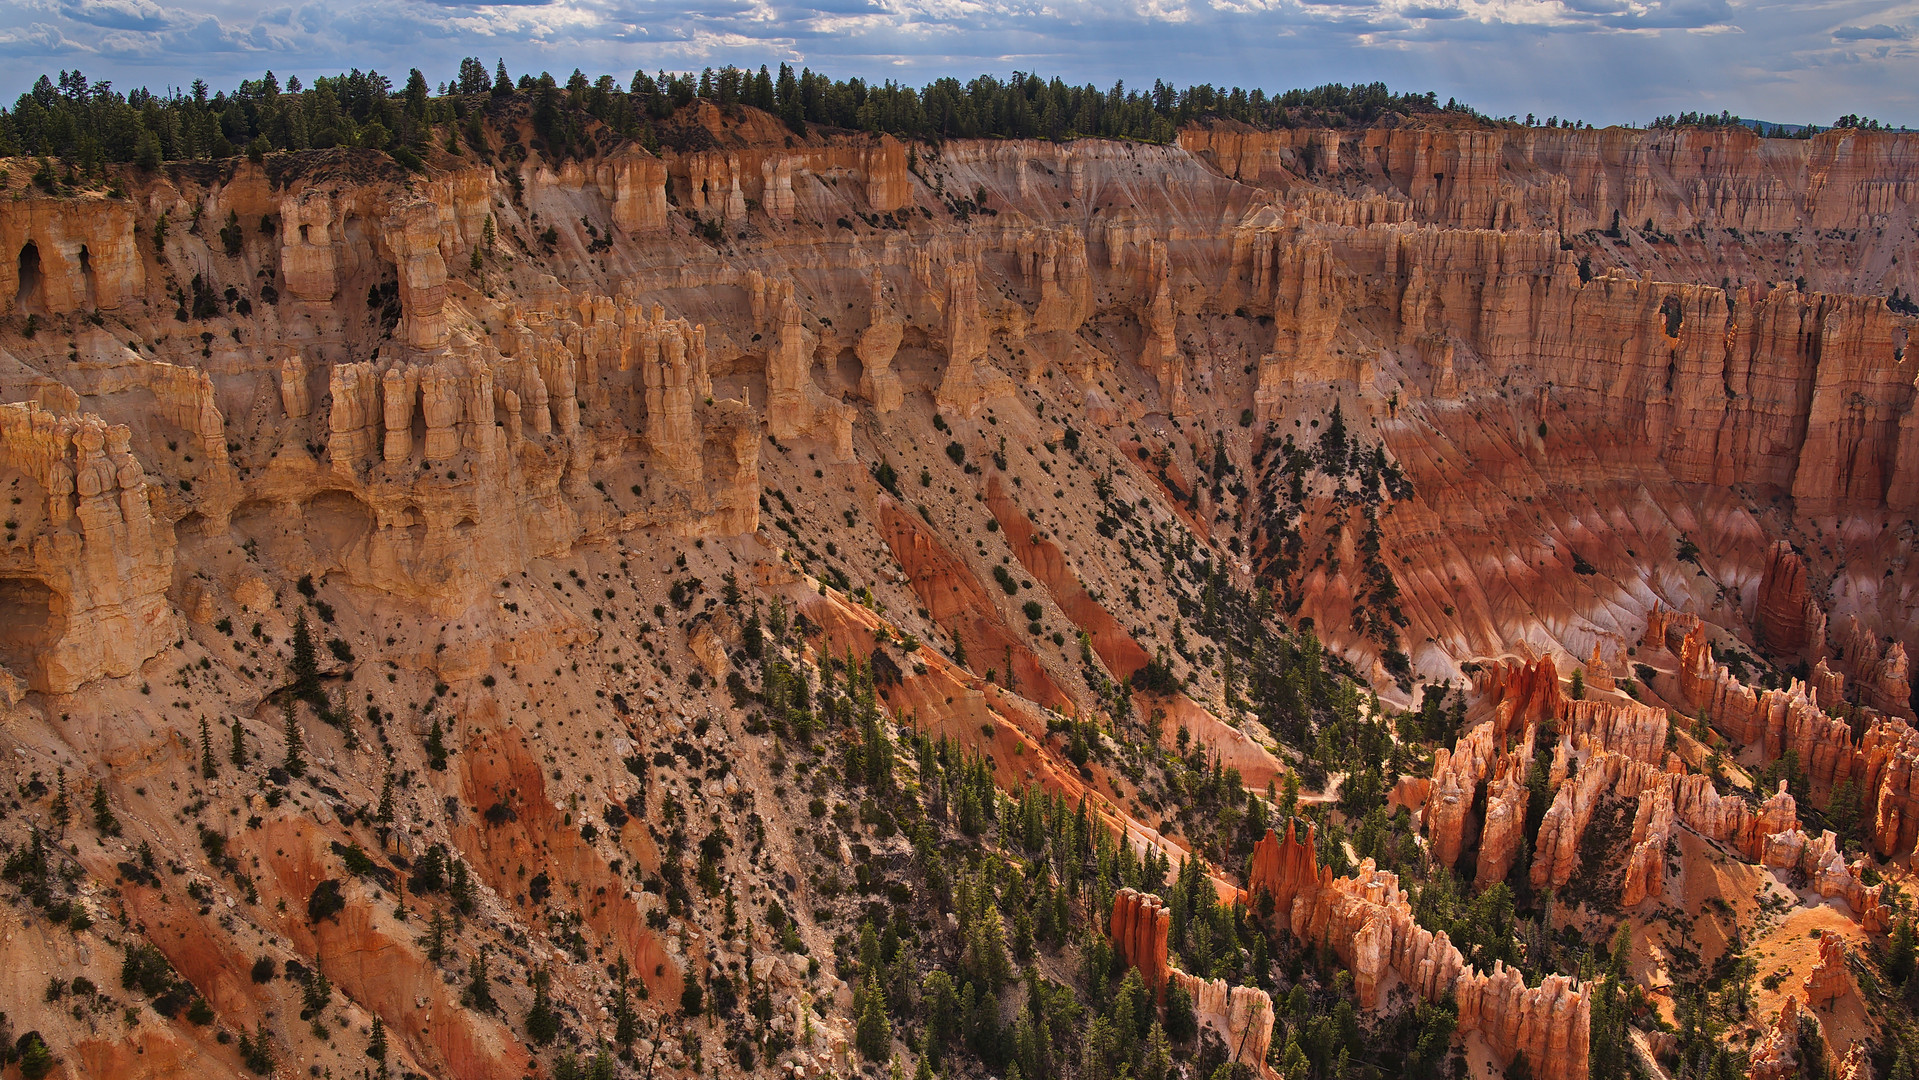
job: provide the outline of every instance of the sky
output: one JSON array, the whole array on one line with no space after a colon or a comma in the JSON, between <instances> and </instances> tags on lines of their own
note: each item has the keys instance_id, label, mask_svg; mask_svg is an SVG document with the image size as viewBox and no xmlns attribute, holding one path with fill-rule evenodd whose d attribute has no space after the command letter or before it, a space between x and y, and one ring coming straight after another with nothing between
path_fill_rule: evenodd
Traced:
<instances>
[{"instance_id":1,"label":"sky","mask_svg":"<svg viewBox=\"0 0 1919 1080\"><path fill-rule=\"evenodd\" d=\"M122 89L185 86L197 77L219 90L272 69L281 80L373 68L401 81L417 65L434 85L453 77L463 56L505 61L512 75L548 70L563 80L575 68L629 82L633 71L789 63L833 75L921 84L937 77L1025 71L1099 85L1204 82L1277 90L1335 82L1385 82L1396 91L1433 91L1497 116L1554 115L1597 123L1644 123L1658 115L1689 110L1726 111L1775 122L1827 124L1847 112L1919 128L1919 0L925 0L617 0L291 0L0 0L0 99L9 102L41 75L75 68Z\"/></svg>"}]
</instances>

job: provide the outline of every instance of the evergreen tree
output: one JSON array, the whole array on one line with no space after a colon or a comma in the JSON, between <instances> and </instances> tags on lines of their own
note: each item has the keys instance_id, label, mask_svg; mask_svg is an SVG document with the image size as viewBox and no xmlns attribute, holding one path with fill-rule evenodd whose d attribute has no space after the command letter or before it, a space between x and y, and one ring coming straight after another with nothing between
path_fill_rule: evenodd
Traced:
<instances>
[{"instance_id":1,"label":"evergreen tree","mask_svg":"<svg viewBox=\"0 0 1919 1080\"><path fill-rule=\"evenodd\" d=\"M366 1055L383 1064L387 1059L389 1050L386 1032L383 1020L376 1015L373 1020L371 1035L366 1051Z\"/></svg>"},{"instance_id":2,"label":"evergreen tree","mask_svg":"<svg viewBox=\"0 0 1919 1080\"><path fill-rule=\"evenodd\" d=\"M430 767L436 771L446 771L448 752L443 741L443 730L437 716L432 722L431 728L425 745Z\"/></svg>"},{"instance_id":3,"label":"evergreen tree","mask_svg":"<svg viewBox=\"0 0 1919 1080\"><path fill-rule=\"evenodd\" d=\"M213 753L210 732L210 724L203 714L200 719L201 749L201 772L203 779L211 780L217 777L218 771L216 760Z\"/></svg>"},{"instance_id":4,"label":"evergreen tree","mask_svg":"<svg viewBox=\"0 0 1919 1080\"><path fill-rule=\"evenodd\" d=\"M427 956L430 961L437 964L446 955L446 924L444 912L436 909L430 922L427 946Z\"/></svg>"},{"instance_id":5,"label":"evergreen tree","mask_svg":"<svg viewBox=\"0 0 1919 1080\"><path fill-rule=\"evenodd\" d=\"M245 739L244 731L239 720L236 716L230 722L231 730L230 761L237 768L244 768L246 761Z\"/></svg>"},{"instance_id":6,"label":"evergreen tree","mask_svg":"<svg viewBox=\"0 0 1919 1080\"><path fill-rule=\"evenodd\" d=\"M482 1012L492 1012L497 1006L491 993L488 963L484 948L470 960L468 971L468 983L462 1002L469 1007Z\"/></svg>"},{"instance_id":7,"label":"evergreen tree","mask_svg":"<svg viewBox=\"0 0 1919 1080\"><path fill-rule=\"evenodd\" d=\"M95 784L92 805L96 830L103 837L120 835L123 829L110 808L105 783L103 781Z\"/></svg>"},{"instance_id":8,"label":"evergreen tree","mask_svg":"<svg viewBox=\"0 0 1919 1080\"><path fill-rule=\"evenodd\" d=\"M57 769L56 794L50 811L56 835L63 835L71 817L71 810L64 768Z\"/></svg>"},{"instance_id":9,"label":"evergreen tree","mask_svg":"<svg viewBox=\"0 0 1919 1080\"><path fill-rule=\"evenodd\" d=\"M297 716L297 709L293 697L287 696L283 698L284 723L283 734L286 749L282 767L287 773L295 777L303 775L306 767L303 752L303 741L300 733Z\"/></svg>"},{"instance_id":10,"label":"evergreen tree","mask_svg":"<svg viewBox=\"0 0 1919 1080\"><path fill-rule=\"evenodd\" d=\"M629 988L630 969L624 953L619 956L616 968L611 1010L615 1025L614 1043L624 1051L631 1047L638 1037L638 1017L632 1003Z\"/></svg>"},{"instance_id":11,"label":"evergreen tree","mask_svg":"<svg viewBox=\"0 0 1919 1080\"><path fill-rule=\"evenodd\" d=\"M316 654L304 607L298 613L293 631L289 672L293 697L314 702L319 692L319 674Z\"/></svg>"},{"instance_id":12,"label":"evergreen tree","mask_svg":"<svg viewBox=\"0 0 1919 1080\"><path fill-rule=\"evenodd\" d=\"M332 986L329 979L316 967L309 971L303 987L303 1005L305 1010L302 1018L318 1019L330 1005L332 993Z\"/></svg>"},{"instance_id":13,"label":"evergreen tree","mask_svg":"<svg viewBox=\"0 0 1919 1080\"><path fill-rule=\"evenodd\" d=\"M549 970L541 970L533 974L531 978L534 994L533 1001L524 1020L528 1038L536 1044L543 1046L550 1044L559 1034L559 1018L551 1006L549 989L551 978Z\"/></svg>"},{"instance_id":14,"label":"evergreen tree","mask_svg":"<svg viewBox=\"0 0 1919 1080\"><path fill-rule=\"evenodd\" d=\"M892 1032L890 1019L887 1014L885 996L876 977L868 975L863 981L855 1002L856 1020L855 1043L863 1057L872 1061L882 1060L890 1055Z\"/></svg>"}]
</instances>

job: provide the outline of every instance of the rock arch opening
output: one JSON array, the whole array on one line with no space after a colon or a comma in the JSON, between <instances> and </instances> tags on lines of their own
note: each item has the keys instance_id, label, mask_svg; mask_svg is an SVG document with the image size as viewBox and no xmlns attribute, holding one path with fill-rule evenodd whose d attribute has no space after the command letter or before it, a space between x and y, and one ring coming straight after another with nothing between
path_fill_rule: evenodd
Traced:
<instances>
[{"instance_id":1,"label":"rock arch opening","mask_svg":"<svg viewBox=\"0 0 1919 1080\"><path fill-rule=\"evenodd\" d=\"M18 310L38 314L42 309L44 293L44 273L40 251L36 242L29 240L21 248L18 258L18 286L14 304Z\"/></svg>"},{"instance_id":2,"label":"rock arch opening","mask_svg":"<svg viewBox=\"0 0 1919 1080\"><path fill-rule=\"evenodd\" d=\"M32 683L35 679L37 666L57 645L63 629L62 601L48 585L36 578L0 576L0 664Z\"/></svg>"},{"instance_id":3,"label":"rock arch opening","mask_svg":"<svg viewBox=\"0 0 1919 1080\"><path fill-rule=\"evenodd\" d=\"M81 274L84 292L84 307L90 309L97 306L96 295L96 279L88 247L84 244L78 249L77 260Z\"/></svg>"}]
</instances>

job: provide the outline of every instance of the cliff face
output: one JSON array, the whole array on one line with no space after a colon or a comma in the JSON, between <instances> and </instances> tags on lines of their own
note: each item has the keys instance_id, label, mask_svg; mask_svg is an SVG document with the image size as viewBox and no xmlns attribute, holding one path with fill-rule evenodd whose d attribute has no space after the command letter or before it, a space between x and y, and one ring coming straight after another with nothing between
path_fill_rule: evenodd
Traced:
<instances>
[{"instance_id":1,"label":"cliff face","mask_svg":"<svg viewBox=\"0 0 1919 1080\"><path fill-rule=\"evenodd\" d=\"M128 851L87 850L102 898L178 929L168 959L214 1005L304 1047L280 981L256 1016L238 974L249 950L318 964L424 1071L520 1076L528 1064L516 1033L488 1016L422 1025L405 1018L456 1012L453 961L425 958L381 877L359 878L340 921L295 917L351 843L414 867L436 849L473 883L464 943L584 1007L617 957L663 1000L749 969L768 981L797 1067L846 1071L845 985L770 957L787 942L687 911L667 813L757 837L708 858L716 886L784 917L842 895L816 872L882 840L874 821L830 852L764 824L815 819L753 700L796 668L872 665L889 708L993 760L999 787L1094 795L1091 814L1139 848L1184 854L1141 810L1139 782L1098 754L1069 756L1074 724L1127 706L1175 747L1194 737L1256 793L1288 768L1234 711L1240 672L1191 657L1185 635L1232 595L1259 596L1369 674L1389 704L1482 661L1474 687L1489 713L1407 790L1437 858L1488 889L1524 863L1534 885L1564 886L1605 800L1632 799L1623 901L1663 897L1669 845L1696 833L1751 862L1801 874L1873 929L1890 915L1831 834L1807 835L1791 795L1733 796L1671 760L1666 709L1625 699L1643 659L1755 759L1797 750L1817 804L1855 783L1879 854L1919 844L1919 739L1908 723L1919 601L1911 558L1919 466L1909 319L1879 298L1914 286L1914 139L1861 133L1779 142L1734 133L1186 130L1177 145L1000 142L917 145L846 133L796 136L770 117L700 108L676 149L551 162L510 130L410 177L378 155L339 150L119 176L125 194L0 199L0 669L10 767L102 786L129 823ZM1259 846L1247 890L1275 898L1274 930L1333 945L1369 1008L1392 978L1459 1003L1462 1024L1504 1061L1524 1052L1536 1076L1583 1077L1589 1005L1582 986L1469 969L1452 944L1418 926L1391 873L1321 874L1312 838ZM1272 1005L1166 965L1163 920L1137 897L1108 926L1155 987L1186 978L1221 1036L1260 1047ZM139 1044L73 1028L73 1053L156 1075L233 1052L157 1022ZM202 742L259 771L290 730L304 732L325 786L284 801L196 766ZM1809 669L1803 683L1757 690L1713 659L1734 643ZM291 639L306 617L326 690L283 715ZM193 869L155 887L115 873L141 842ZM244 851L270 867L228 868L184 808L197 802ZM1573 700L1560 676L1584 665L1592 700ZM1857 739L1831 708L1873 711ZM1551 760L1548 800L1528 777Z\"/></svg>"},{"instance_id":2,"label":"cliff face","mask_svg":"<svg viewBox=\"0 0 1919 1080\"><path fill-rule=\"evenodd\" d=\"M1607 228L1617 216L1628 227L1651 221L1660 232L1679 232L1699 226L1757 232L1870 229L1890 215L1901 215L1919 196L1919 152L1909 140L1835 131L1811 140L1762 139L1747 129L1633 130L1378 128L1349 132L1301 129L1260 132L1226 122L1181 131L1178 144L1224 174L1254 185L1372 181L1413 220L1474 229L1534 226L1570 233Z\"/></svg>"}]
</instances>

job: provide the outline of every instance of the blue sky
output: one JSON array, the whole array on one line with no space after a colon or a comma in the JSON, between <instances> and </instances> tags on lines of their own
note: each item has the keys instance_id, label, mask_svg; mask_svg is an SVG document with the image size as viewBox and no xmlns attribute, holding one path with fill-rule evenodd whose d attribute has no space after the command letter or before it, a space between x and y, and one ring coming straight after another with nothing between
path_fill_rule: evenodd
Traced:
<instances>
[{"instance_id":1,"label":"blue sky","mask_svg":"<svg viewBox=\"0 0 1919 1080\"><path fill-rule=\"evenodd\" d=\"M1634 122L1685 109L1722 109L1775 121L1827 123L1848 111L1919 127L1919 0L1837 0L1803 3L1768 0L715 0L698 8L668 0L519 0L495 5L443 0L5 0L0 3L0 95L9 101L41 74L76 67L121 87L182 85L198 75L219 89L271 69L282 79L374 67L401 80L416 65L435 83L452 77L463 55L505 59L510 71L613 73L624 83L633 71L789 62L829 73L918 83L937 76L1030 71L1098 84L1206 81L1275 90L1324 83L1384 80L1396 90L1432 90L1496 114L1562 115L1601 123Z\"/></svg>"}]
</instances>

